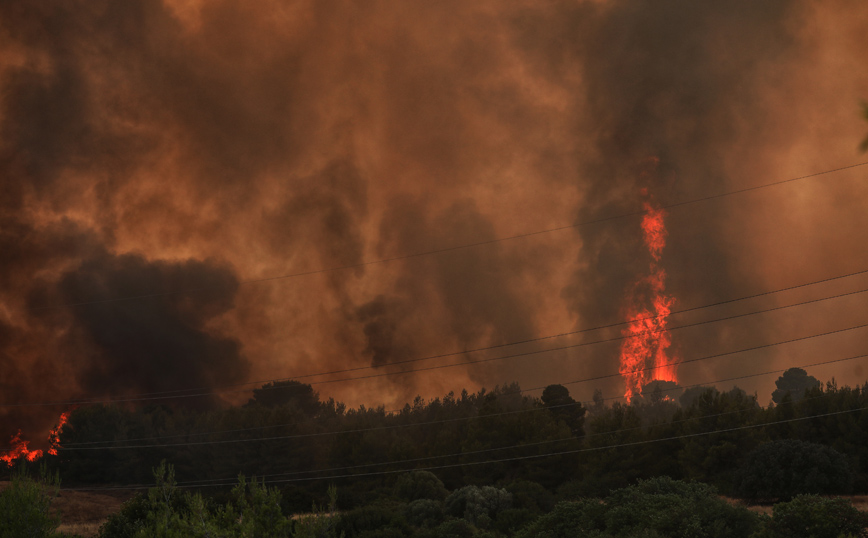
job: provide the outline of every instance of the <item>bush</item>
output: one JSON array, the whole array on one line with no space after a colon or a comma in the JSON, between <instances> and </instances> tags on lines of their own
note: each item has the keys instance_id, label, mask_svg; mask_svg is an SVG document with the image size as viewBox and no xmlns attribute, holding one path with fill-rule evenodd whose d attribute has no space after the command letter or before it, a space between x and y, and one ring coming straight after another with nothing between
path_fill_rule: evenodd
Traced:
<instances>
[{"instance_id":1,"label":"bush","mask_svg":"<svg viewBox=\"0 0 868 538\"><path fill-rule=\"evenodd\" d=\"M722 538L739 538L750 535L759 526L759 517L742 507L733 506L718 497L712 487L703 484L682 482L663 477L640 482L636 485L617 490L605 501L593 499L559 503L550 514L542 516L517 534L517 538L565 538L575 536L615 537Z\"/></svg>"},{"instance_id":2,"label":"bush","mask_svg":"<svg viewBox=\"0 0 868 538\"><path fill-rule=\"evenodd\" d=\"M99 528L98 538L134 538L139 531L144 528L148 513L150 509L150 503L147 496L138 493L136 496L124 503L120 511L110 515L105 523Z\"/></svg>"},{"instance_id":3,"label":"bush","mask_svg":"<svg viewBox=\"0 0 868 538\"><path fill-rule=\"evenodd\" d=\"M405 529L407 525L400 510L400 505L384 501L379 501L372 504L356 508L341 515L336 527L337 533L343 533L348 538L358 538L368 531L378 531L390 527Z\"/></svg>"},{"instance_id":4,"label":"bush","mask_svg":"<svg viewBox=\"0 0 868 538\"><path fill-rule=\"evenodd\" d=\"M538 514L526 508L513 508L505 510L498 515L494 524L494 529L499 532L506 535L511 535L518 530L526 526L535 520L538 516Z\"/></svg>"},{"instance_id":5,"label":"bush","mask_svg":"<svg viewBox=\"0 0 868 538\"><path fill-rule=\"evenodd\" d=\"M546 513L551 511L555 504L555 498L553 494L540 484L530 481L523 480L510 483L505 488L512 496L512 506L515 508L527 509L536 514Z\"/></svg>"},{"instance_id":6,"label":"bush","mask_svg":"<svg viewBox=\"0 0 868 538\"><path fill-rule=\"evenodd\" d=\"M799 494L838 494L850 492L853 478L846 457L830 447L818 444L795 440L780 440L763 444L750 453L737 474L736 483L736 495L742 498L756 500L788 500Z\"/></svg>"},{"instance_id":7,"label":"bush","mask_svg":"<svg viewBox=\"0 0 868 538\"><path fill-rule=\"evenodd\" d=\"M447 496L449 492L437 476L430 472L426 471L414 471L408 473L402 474L398 479L395 486L395 495L399 498L406 501L414 501L420 499L431 499L439 501L443 501Z\"/></svg>"},{"instance_id":8,"label":"bush","mask_svg":"<svg viewBox=\"0 0 868 538\"><path fill-rule=\"evenodd\" d=\"M472 538L475 533L474 527L466 521L462 519L457 519L445 522L438 526L434 534L437 538Z\"/></svg>"},{"instance_id":9,"label":"bush","mask_svg":"<svg viewBox=\"0 0 868 538\"><path fill-rule=\"evenodd\" d=\"M678 481L665 476L639 482L634 486L615 491L606 501L606 531L617 536L635 536L643 529L653 530L666 537L717 538L739 538L750 535L758 526L760 517L744 508L734 506L719 498L714 488L706 484Z\"/></svg>"},{"instance_id":10,"label":"bush","mask_svg":"<svg viewBox=\"0 0 868 538\"><path fill-rule=\"evenodd\" d=\"M489 528L497 514L512 507L512 495L505 490L489 486L480 487L474 486L466 486L455 491L446 499L445 504L447 514L464 519L471 524L484 528Z\"/></svg>"},{"instance_id":11,"label":"bush","mask_svg":"<svg viewBox=\"0 0 868 538\"><path fill-rule=\"evenodd\" d=\"M154 472L157 485L150 489L147 496L139 496L127 502L119 513L111 516L99 531L99 538L185 538L189 536L218 536L226 538L275 538L292 536L292 523L282 515L280 508L280 495L277 490L269 489L255 480L248 482L243 476L239 477L239 483L232 491L233 500L223 506L210 506L201 495L182 492L176 488L173 467L162 462Z\"/></svg>"},{"instance_id":12,"label":"bush","mask_svg":"<svg viewBox=\"0 0 868 538\"><path fill-rule=\"evenodd\" d=\"M578 536L606 536L601 530L605 525L603 517L606 509L602 502L595 500L587 500L576 502L562 502L557 504L551 513L542 516L516 534L515 538L572 538Z\"/></svg>"},{"instance_id":13,"label":"bush","mask_svg":"<svg viewBox=\"0 0 868 538\"><path fill-rule=\"evenodd\" d=\"M434 527L443 522L445 516L443 503L441 502L429 499L418 499L408 504L404 510L406 520L412 525L419 527Z\"/></svg>"},{"instance_id":14,"label":"bush","mask_svg":"<svg viewBox=\"0 0 868 538\"><path fill-rule=\"evenodd\" d=\"M801 495L788 502L779 503L774 506L772 519L766 522L763 530L754 537L759 538L838 538L844 536L856 538L868 538L868 514L858 511L847 499L835 498L828 498L812 495Z\"/></svg>"},{"instance_id":15,"label":"bush","mask_svg":"<svg viewBox=\"0 0 868 538\"><path fill-rule=\"evenodd\" d=\"M16 538L25 537L39 538L52 536L60 523L59 517L51 511L52 500L58 496L60 480L58 475L50 476L45 467L42 467L39 480L30 478L23 467L19 467L12 475L10 485L0 493L0 538Z\"/></svg>"}]
</instances>

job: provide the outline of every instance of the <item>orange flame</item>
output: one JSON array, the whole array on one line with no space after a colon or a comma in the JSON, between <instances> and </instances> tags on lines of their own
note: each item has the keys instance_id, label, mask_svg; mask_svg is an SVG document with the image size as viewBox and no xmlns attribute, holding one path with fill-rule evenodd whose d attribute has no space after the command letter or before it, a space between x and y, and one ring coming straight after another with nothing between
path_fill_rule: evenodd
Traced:
<instances>
[{"instance_id":1,"label":"orange flame","mask_svg":"<svg viewBox=\"0 0 868 538\"><path fill-rule=\"evenodd\" d=\"M28 443L29 442L21 439L21 432L20 430L10 439L10 445L12 448L0 457L0 461L5 461L8 467L12 467L15 461L22 457L23 457L32 462L41 457L44 453L40 450L34 450L32 451L27 448Z\"/></svg>"},{"instance_id":2,"label":"orange flame","mask_svg":"<svg viewBox=\"0 0 868 538\"><path fill-rule=\"evenodd\" d=\"M17 460L22 457L31 462L35 461L43 456L43 450L28 450L29 441L21 440L21 429L10 439L10 445L12 448L0 456L0 460L6 463L8 467L12 467ZM46 452L51 455L57 455L57 449L60 448L59 441L59 435L63 427L67 423L70 412L64 412L59 417L57 426L51 430L48 439L51 447Z\"/></svg>"},{"instance_id":3,"label":"orange flame","mask_svg":"<svg viewBox=\"0 0 868 538\"><path fill-rule=\"evenodd\" d=\"M67 422L71 411L69 412L65 412L60 415L57 426L53 429L51 431L48 438L51 446L47 451L49 455L57 455L57 448L61 448L59 442L59 436L63 427Z\"/></svg>"},{"instance_id":4,"label":"orange flame","mask_svg":"<svg viewBox=\"0 0 868 538\"><path fill-rule=\"evenodd\" d=\"M653 380L659 380L677 382L676 368L677 360L669 355L671 337L667 328L667 318L675 302L674 298L665 293L666 272L658 264L668 235L664 223L665 211L647 200L644 204L645 212L641 223L646 246L652 258L649 275L642 277L635 282L628 297L626 315L629 325L621 332L626 338L621 346L619 371L625 381L625 398L629 400L640 393L643 386ZM647 190L642 192L647 196Z\"/></svg>"}]
</instances>

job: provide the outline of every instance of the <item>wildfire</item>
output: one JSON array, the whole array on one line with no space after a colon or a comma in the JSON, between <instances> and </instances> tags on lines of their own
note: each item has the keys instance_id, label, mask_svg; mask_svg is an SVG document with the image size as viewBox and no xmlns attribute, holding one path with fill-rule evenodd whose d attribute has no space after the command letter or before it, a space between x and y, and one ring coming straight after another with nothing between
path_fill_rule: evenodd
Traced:
<instances>
[{"instance_id":1,"label":"wildfire","mask_svg":"<svg viewBox=\"0 0 868 538\"><path fill-rule=\"evenodd\" d=\"M677 358L670 356L671 339L667 326L667 318L676 300L665 293L666 273L658 264L666 243L667 233L664 222L665 211L654 203L647 191L643 188L642 193L647 199L644 203L645 213L641 222L644 242L652 259L648 275L641 277L633 284L627 299L626 315L629 325L621 332L626 338L621 346L619 371L625 381L625 398L629 400L636 394L641 394L642 387L651 381L657 380L677 382L676 370Z\"/></svg>"},{"instance_id":2,"label":"wildfire","mask_svg":"<svg viewBox=\"0 0 868 538\"><path fill-rule=\"evenodd\" d=\"M27 448L30 441L21 440L21 432L20 430L10 439L10 445L12 448L0 456L0 461L6 462L7 466L12 467L17 460L22 457L31 462L35 461L43 456L43 450L31 450ZM57 426L51 430L48 439L50 446L46 452L51 455L57 455L57 448L60 448L59 441L59 435L63 427L68 420L70 412L64 412L59 417Z\"/></svg>"}]
</instances>

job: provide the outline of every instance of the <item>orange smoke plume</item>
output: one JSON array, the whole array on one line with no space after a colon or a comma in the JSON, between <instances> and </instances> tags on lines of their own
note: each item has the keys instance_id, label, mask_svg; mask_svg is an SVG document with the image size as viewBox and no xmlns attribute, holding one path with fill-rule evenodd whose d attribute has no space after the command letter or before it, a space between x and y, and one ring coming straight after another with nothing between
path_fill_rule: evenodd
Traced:
<instances>
[{"instance_id":1,"label":"orange smoke plume","mask_svg":"<svg viewBox=\"0 0 868 538\"><path fill-rule=\"evenodd\" d=\"M652 259L649 269L649 274L638 279L632 287L627 299L626 315L629 325L621 332L626 338L621 346L619 371L625 381L625 399L630 400L637 394L641 394L642 387L652 380L659 380L677 382L676 368L677 358L670 356L671 337L667 328L667 318L676 299L665 293L666 273L658 264L666 241L667 233L664 221L665 211L650 200L644 202L645 213L642 220L644 242ZM649 197L647 190L643 189L642 194Z\"/></svg>"}]
</instances>

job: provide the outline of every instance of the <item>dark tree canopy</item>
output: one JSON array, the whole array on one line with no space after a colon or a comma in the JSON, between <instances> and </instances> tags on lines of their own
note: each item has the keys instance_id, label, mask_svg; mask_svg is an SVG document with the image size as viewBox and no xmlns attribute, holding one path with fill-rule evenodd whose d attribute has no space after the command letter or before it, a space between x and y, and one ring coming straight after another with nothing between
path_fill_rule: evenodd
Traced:
<instances>
[{"instance_id":1,"label":"dark tree canopy","mask_svg":"<svg viewBox=\"0 0 868 538\"><path fill-rule=\"evenodd\" d=\"M568 389L562 385L558 384L554 384L546 387L542 393L541 400L544 406L550 409L553 415L567 424L574 435L579 436L583 435L584 417L586 410L581 404L577 402L571 397Z\"/></svg>"},{"instance_id":2,"label":"dark tree canopy","mask_svg":"<svg viewBox=\"0 0 868 538\"><path fill-rule=\"evenodd\" d=\"M800 495L791 501L776 504L773 509L773 518L767 522L766 527L759 538L838 538L842 537L863 538L868 537L868 514L860 511L844 498L828 498L811 495Z\"/></svg>"},{"instance_id":3,"label":"dark tree canopy","mask_svg":"<svg viewBox=\"0 0 868 538\"><path fill-rule=\"evenodd\" d=\"M685 408L689 407L698 399L704 395L708 398L713 398L716 393L718 393L717 389L713 387L701 386L696 386L685 389L684 391L678 399L681 406Z\"/></svg>"},{"instance_id":4,"label":"dark tree canopy","mask_svg":"<svg viewBox=\"0 0 868 538\"><path fill-rule=\"evenodd\" d=\"M783 373L775 383L777 388L772 395L772 399L776 404L780 404L788 393L793 401L801 400L804 397L805 391L817 387L821 385L820 381L813 377L808 375L806 371L800 368L790 368Z\"/></svg>"},{"instance_id":5,"label":"dark tree canopy","mask_svg":"<svg viewBox=\"0 0 868 538\"><path fill-rule=\"evenodd\" d=\"M445 499L449 492L437 476L430 472L420 470L402 474L398 479L395 486L395 496L406 501L413 501L421 499L427 499L441 501Z\"/></svg>"},{"instance_id":6,"label":"dark tree canopy","mask_svg":"<svg viewBox=\"0 0 868 538\"><path fill-rule=\"evenodd\" d=\"M736 492L741 498L766 500L777 499L789 499L800 494L840 494L849 492L853 481L851 470L846 457L830 447L793 439L785 439L766 443L758 447L748 455L745 462L738 473Z\"/></svg>"},{"instance_id":7,"label":"dark tree canopy","mask_svg":"<svg viewBox=\"0 0 868 538\"><path fill-rule=\"evenodd\" d=\"M260 388L253 390L253 397L248 401L248 406L258 405L268 408L273 408L290 405L298 409L307 415L315 415L319 410L321 406L318 393L313 390L312 386L298 381L291 380L289 381L279 381L265 384Z\"/></svg>"},{"instance_id":8,"label":"dark tree canopy","mask_svg":"<svg viewBox=\"0 0 868 538\"><path fill-rule=\"evenodd\" d=\"M546 407L565 405L575 403L575 400L571 397L568 389L562 385L558 384L554 384L546 387L542 393L541 400Z\"/></svg>"},{"instance_id":9,"label":"dark tree canopy","mask_svg":"<svg viewBox=\"0 0 868 538\"><path fill-rule=\"evenodd\" d=\"M679 398L683 390L676 382L659 380L653 380L643 386L641 390L642 397L651 402L658 402L667 399L675 401Z\"/></svg>"}]
</instances>

